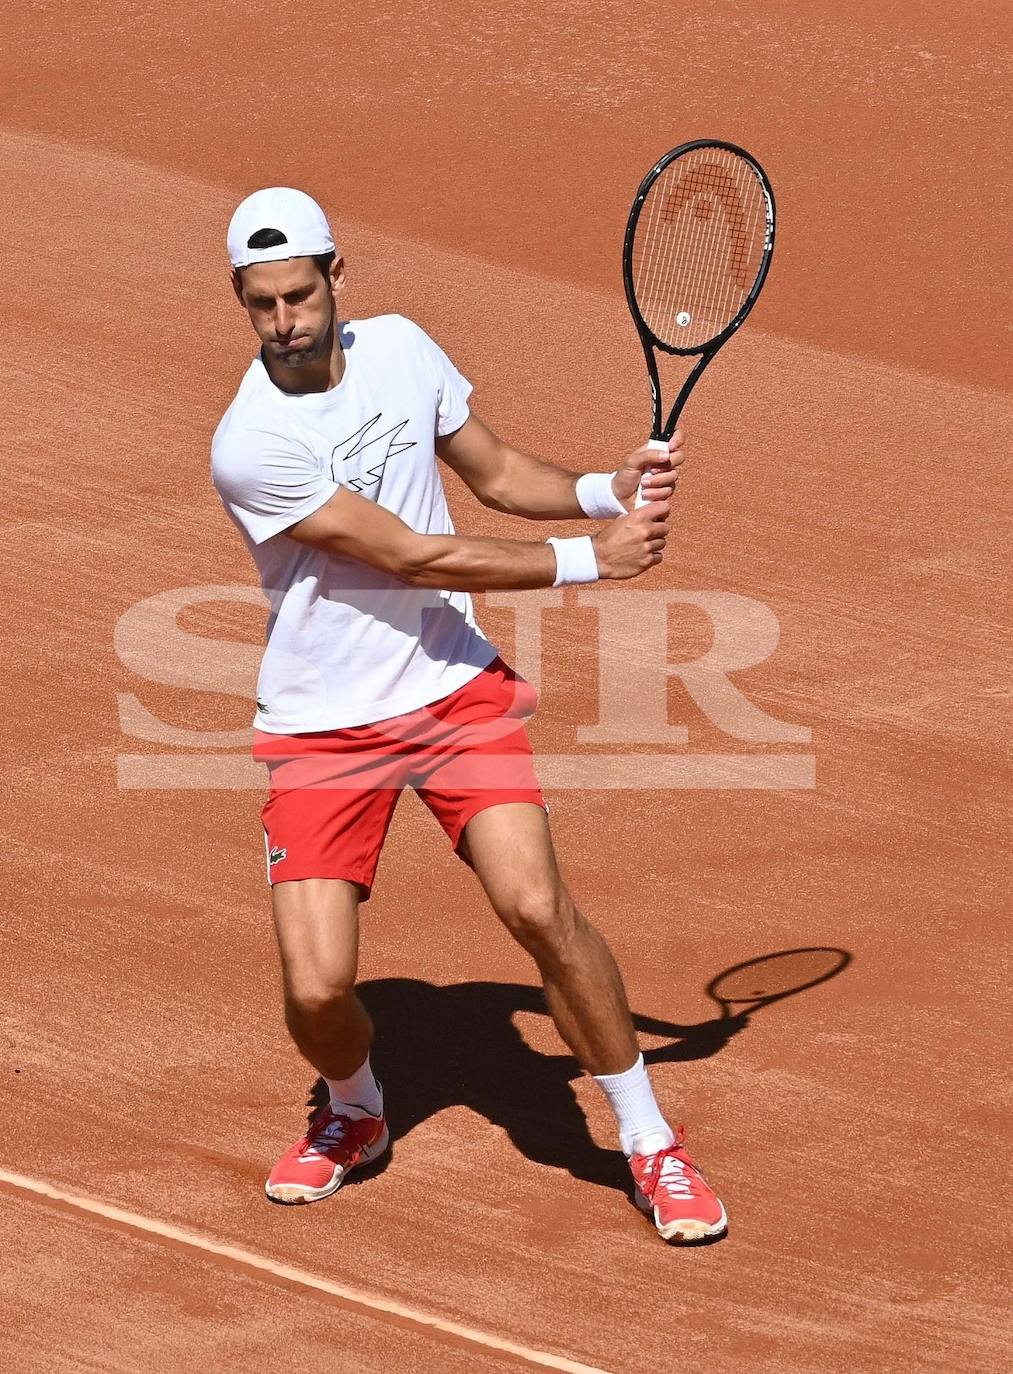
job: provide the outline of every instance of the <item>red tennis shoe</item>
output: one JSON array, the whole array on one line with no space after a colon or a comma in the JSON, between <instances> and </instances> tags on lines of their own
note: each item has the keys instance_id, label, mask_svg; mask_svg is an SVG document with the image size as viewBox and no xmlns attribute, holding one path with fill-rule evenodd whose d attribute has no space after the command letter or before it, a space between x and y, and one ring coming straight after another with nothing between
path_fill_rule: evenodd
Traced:
<instances>
[{"instance_id":1,"label":"red tennis shoe","mask_svg":"<svg viewBox=\"0 0 1013 1374\"><path fill-rule=\"evenodd\" d=\"M327 1197L338 1189L351 1170L378 1160L389 1147L389 1134L384 1118L368 1116L354 1119L333 1112L329 1106L324 1106L313 1119L305 1135L282 1156L272 1170L265 1185L267 1196L276 1202L288 1204L308 1203Z\"/></svg>"},{"instance_id":2,"label":"red tennis shoe","mask_svg":"<svg viewBox=\"0 0 1013 1374\"><path fill-rule=\"evenodd\" d=\"M644 1156L633 1154L629 1162L637 1186L635 1196L636 1205L652 1216L659 1233L667 1242L686 1243L721 1236L727 1229L727 1215L721 1202L703 1177L698 1167L683 1147L685 1129L679 1125L675 1142L666 1149Z\"/></svg>"}]
</instances>

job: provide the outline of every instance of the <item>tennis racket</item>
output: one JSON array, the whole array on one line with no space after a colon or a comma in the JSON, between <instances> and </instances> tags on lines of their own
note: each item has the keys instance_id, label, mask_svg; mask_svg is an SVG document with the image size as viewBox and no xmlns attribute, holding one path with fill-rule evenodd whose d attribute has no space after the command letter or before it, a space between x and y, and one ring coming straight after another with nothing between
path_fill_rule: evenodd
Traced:
<instances>
[{"instance_id":1,"label":"tennis racket","mask_svg":"<svg viewBox=\"0 0 1013 1374\"><path fill-rule=\"evenodd\" d=\"M648 446L665 453L687 399L709 362L748 316L765 282L774 246L775 206L771 185L757 161L740 147L716 140L697 140L671 150L648 172L637 192L628 220L623 249L623 277L627 301L643 346L652 396L652 429ZM696 359L665 418L658 354ZM637 506L645 503L638 491Z\"/></svg>"}]
</instances>

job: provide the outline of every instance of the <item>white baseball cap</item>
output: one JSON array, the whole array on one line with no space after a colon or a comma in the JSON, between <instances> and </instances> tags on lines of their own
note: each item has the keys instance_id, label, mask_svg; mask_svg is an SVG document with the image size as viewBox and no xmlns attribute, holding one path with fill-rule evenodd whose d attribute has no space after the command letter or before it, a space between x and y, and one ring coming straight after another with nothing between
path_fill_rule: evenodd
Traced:
<instances>
[{"instance_id":1,"label":"white baseball cap","mask_svg":"<svg viewBox=\"0 0 1013 1374\"><path fill-rule=\"evenodd\" d=\"M234 212L228 228L227 243L230 261L235 268L242 268L255 263L277 261L295 257L314 256L335 251L335 245L326 217L317 203L308 195L300 190L282 187L272 187L256 191L241 202ZM266 248L251 248L248 241L261 230L272 229L284 236L284 242Z\"/></svg>"}]
</instances>

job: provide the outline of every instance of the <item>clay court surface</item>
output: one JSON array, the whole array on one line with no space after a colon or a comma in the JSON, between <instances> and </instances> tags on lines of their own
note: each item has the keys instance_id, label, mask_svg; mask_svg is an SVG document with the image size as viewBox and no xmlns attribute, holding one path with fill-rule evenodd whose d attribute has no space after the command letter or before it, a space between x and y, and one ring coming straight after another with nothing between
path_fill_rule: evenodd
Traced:
<instances>
[{"instance_id":1,"label":"clay court surface","mask_svg":"<svg viewBox=\"0 0 1013 1374\"><path fill-rule=\"evenodd\" d=\"M1010 21L1006 5L714 3L371 6L355 1L338 14L228 0L146 6L73 2L10 6L1 61L3 412L7 908L0 1071L0 1362L10 1374L490 1370L540 1366L611 1371L994 1371L1008 1364L1007 985L1004 945L1008 774L1003 777L1009 465L1007 152ZM671 679L668 708L688 743L628 741L610 752L647 755L639 787L573 786L563 760L609 752L585 738L598 713L596 600L630 591L569 592L543 614L536 749L544 758L556 842L573 891L617 951L636 1013L673 1028L646 1035L658 1091L729 1206L730 1237L706 1249L668 1250L629 1203L605 1105L564 1055L534 992L534 976L415 797L403 799L366 914L363 965L396 1148L386 1172L309 1209L271 1208L260 1191L266 1169L297 1132L313 1077L290 1047L281 1019L255 785L126 787L123 758L142 758L183 784L214 754L241 774L262 613L249 562L208 481L208 439L250 355L253 337L228 288L223 231L236 200L263 183L303 185L328 208L349 265L348 313L399 311L420 320L476 384L475 410L513 441L578 468L609 468L646 435L647 399L640 351L621 296L618 247L639 175L672 143L704 135L732 138L760 156L779 194L779 241L764 298L700 386L686 416L691 452L672 555L637 590L734 593L767 607L781 627L776 651L732 676L742 694L796 737L781 743L731 738ZM852 954L841 975L759 1012L731 1039L714 1032L707 982L741 960L816 944ZM789 756L814 787L650 787L657 756ZM156 634L125 658L117 627L138 603L179 589L189 658ZM669 611L669 659L694 660L709 647L709 617L685 602ZM453 491L461 530L537 535ZM479 602L480 620L508 657L518 652L516 610Z\"/></svg>"}]
</instances>

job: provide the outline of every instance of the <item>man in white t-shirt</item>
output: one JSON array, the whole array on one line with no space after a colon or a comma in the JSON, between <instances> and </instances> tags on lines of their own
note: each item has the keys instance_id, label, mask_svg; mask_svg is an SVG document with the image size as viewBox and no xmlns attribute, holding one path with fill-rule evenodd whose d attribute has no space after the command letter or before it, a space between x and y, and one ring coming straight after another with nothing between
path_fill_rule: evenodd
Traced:
<instances>
[{"instance_id":1,"label":"man in white t-shirt","mask_svg":"<svg viewBox=\"0 0 1013 1374\"><path fill-rule=\"evenodd\" d=\"M212 471L217 491L257 564L270 607L267 643L257 689L255 755L269 767L270 792L262 817L289 1030L299 1050L328 1084L329 1102L269 1173L267 1195L282 1203L312 1202L333 1193L352 1169L377 1160L389 1146L382 1097L369 1062L373 1027L355 992L359 902L368 898L382 844L401 790L413 786L481 882L496 914L537 963L550 1012L563 1039L608 1097L635 1180L637 1200L667 1241L693 1241L723 1233L726 1213L656 1104L636 1041L620 973L604 941L578 910L559 875L524 720L535 709L535 693L502 661L475 622L470 591L545 587L634 577L661 560L683 452L678 432L666 457L640 449L612 473L575 474L515 450L490 431L467 405L471 387L421 328L398 315L342 322L336 308L345 273L322 210L301 191L271 187L248 196L237 209L227 231L233 286L262 343L213 439ZM538 521L590 517L604 523L592 537L527 541L458 536L449 516L436 459L448 464L486 507ZM641 484L647 503L632 509Z\"/></svg>"}]
</instances>

